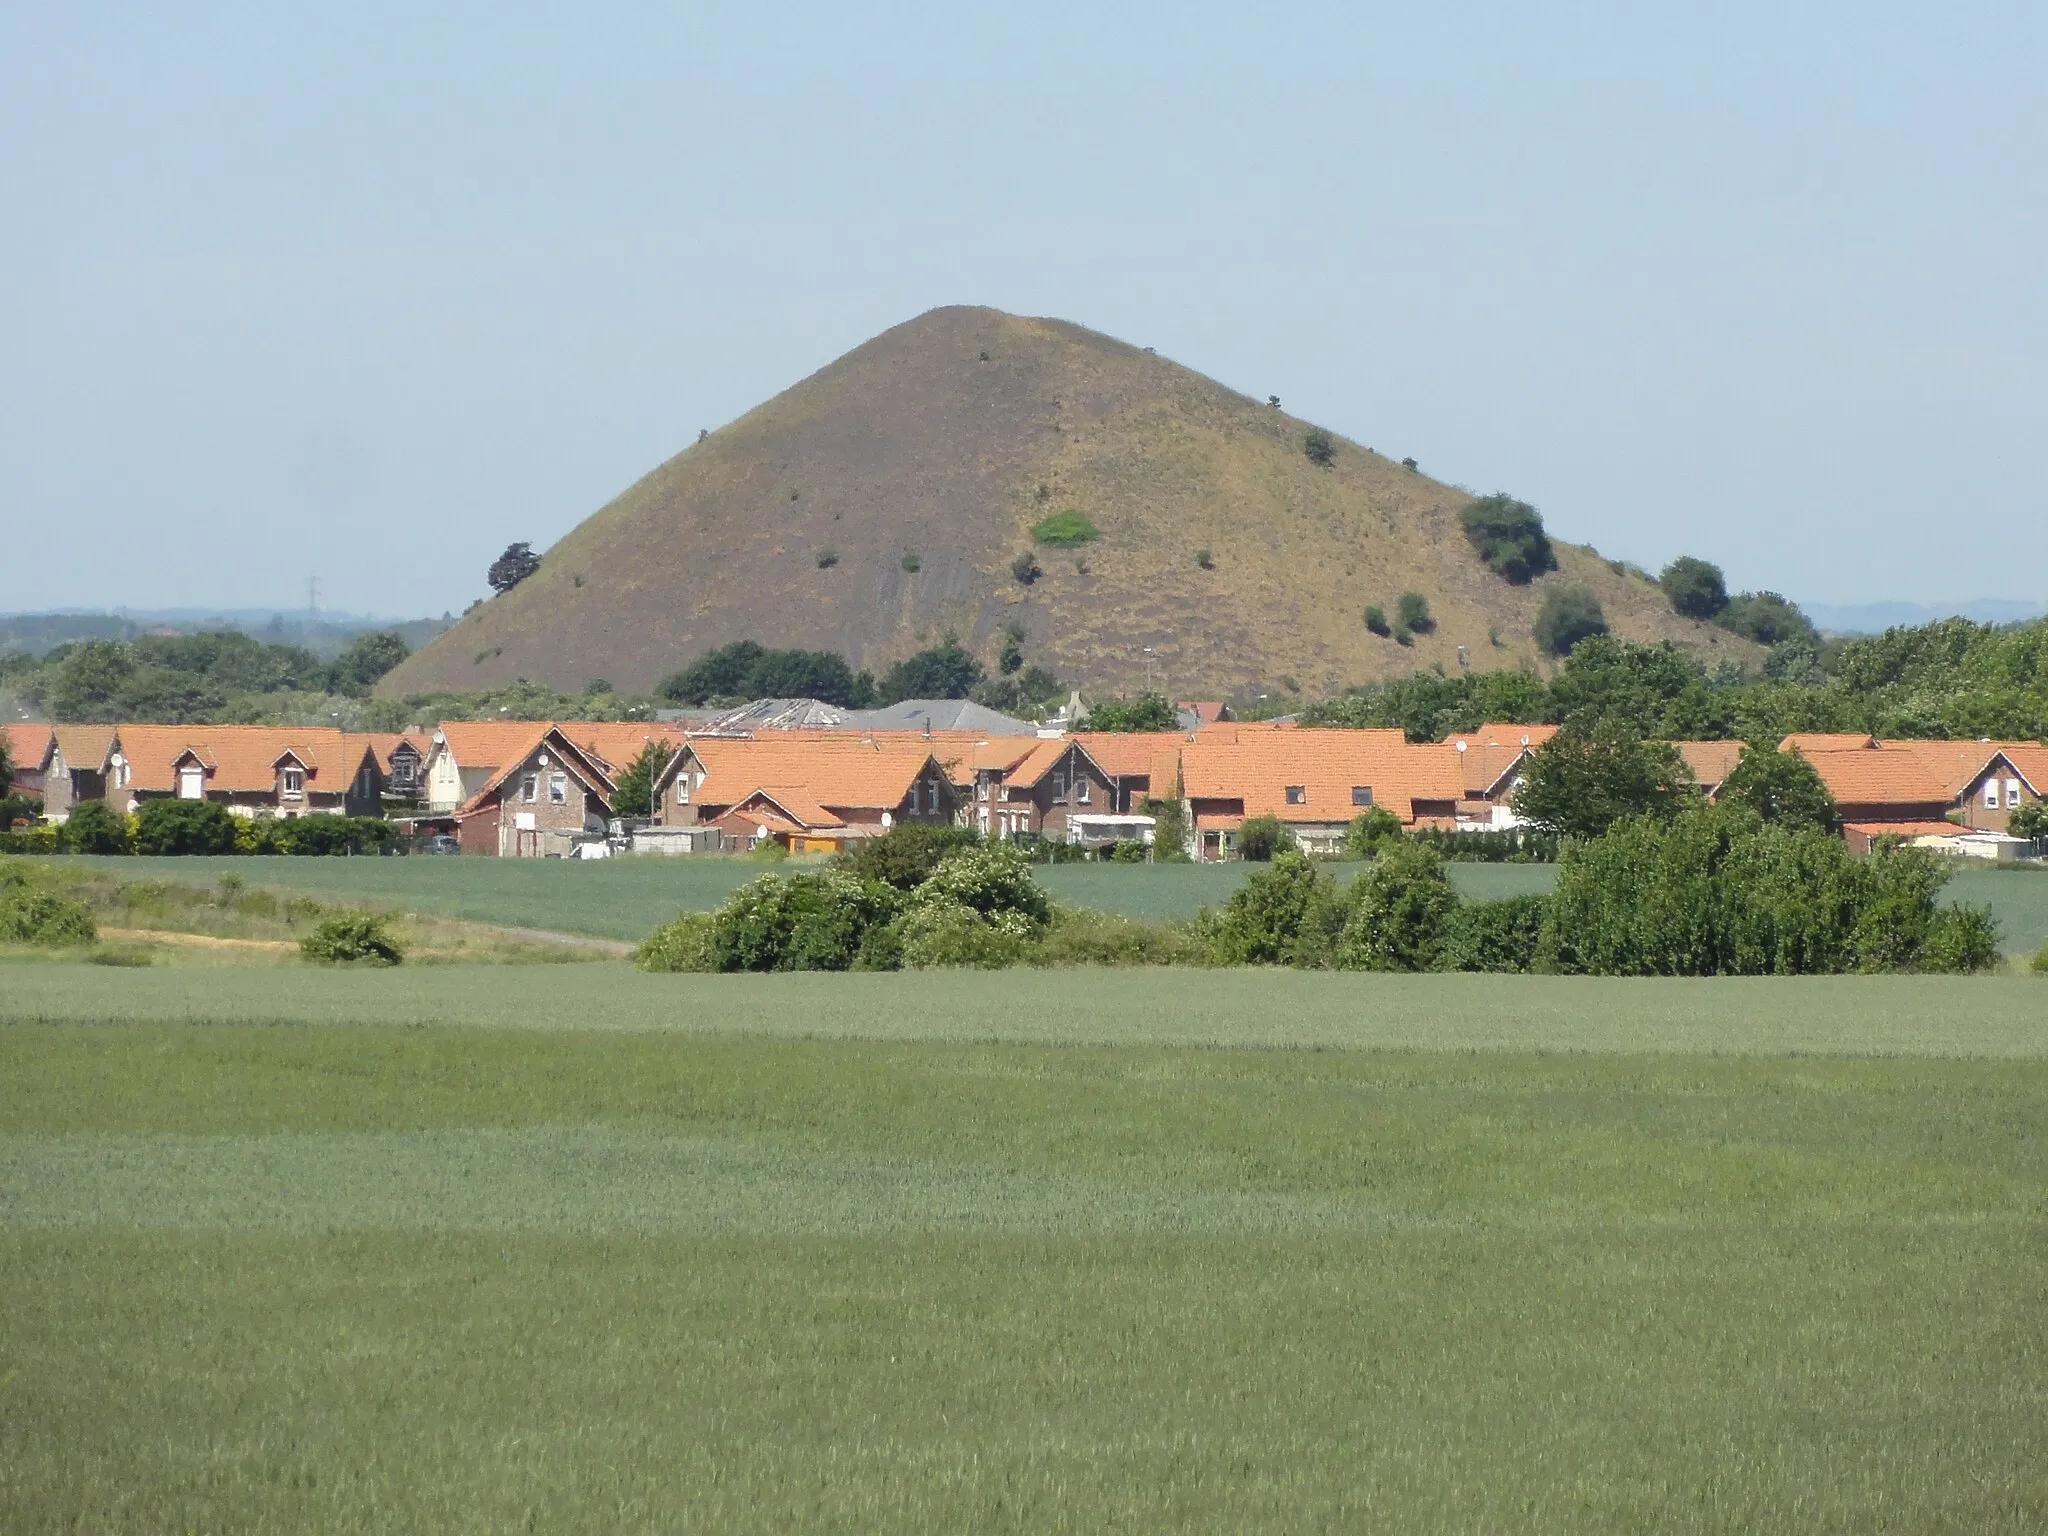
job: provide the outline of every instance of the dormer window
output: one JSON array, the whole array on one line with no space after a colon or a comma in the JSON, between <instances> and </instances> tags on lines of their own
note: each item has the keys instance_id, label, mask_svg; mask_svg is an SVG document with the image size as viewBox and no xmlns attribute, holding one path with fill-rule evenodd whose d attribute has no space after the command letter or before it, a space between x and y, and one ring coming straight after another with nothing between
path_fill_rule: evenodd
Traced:
<instances>
[{"instance_id":1,"label":"dormer window","mask_svg":"<svg viewBox=\"0 0 2048 1536\"><path fill-rule=\"evenodd\" d=\"M1306 803L1306 787L1302 785L1287 785L1285 789L1285 802L1290 805L1301 805Z\"/></svg>"},{"instance_id":2,"label":"dormer window","mask_svg":"<svg viewBox=\"0 0 2048 1536\"><path fill-rule=\"evenodd\" d=\"M189 764L181 768L179 774L178 796L182 799L199 800L204 798L204 784L205 774L202 766Z\"/></svg>"},{"instance_id":3,"label":"dormer window","mask_svg":"<svg viewBox=\"0 0 2048 1536\"><path fill-rule=\"evenodd\" d=\"M1372 787L1368 785L1353 785L1351 792L1351 802L1354 807L1370 807L1374 804Z\"/></svg>"},{"instance_id":4,"label":"dormer window","mask_svg":"<svg viewBox=\"0 0 2048 1536\"><path fill-rule=\"evenodd\" d=\"M288 767L282 770L282 791L287 798L300 798L303 794L305 777L303 769Z\"/></svg>"}]
</instances>

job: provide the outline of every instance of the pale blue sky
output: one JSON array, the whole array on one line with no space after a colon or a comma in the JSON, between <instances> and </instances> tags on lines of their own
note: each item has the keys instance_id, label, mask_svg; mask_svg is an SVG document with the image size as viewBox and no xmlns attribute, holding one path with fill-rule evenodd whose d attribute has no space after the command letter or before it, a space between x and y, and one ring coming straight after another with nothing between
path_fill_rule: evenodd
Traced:
<instances>
[{"instance_id":1,"label":"pale blue sky","mask_svg":"<svg viewBox=\"0 0 2048 1536\"><path fill-rule=\"evenodd\" d=\"M1557 533L1654 567L1680 551L1723 562L1732 581L1819 601L2048 597L2048 6L2026 3L1636 6L545 7L499 4L149 7L0 3L0 606L302 604L309 572L334 608L436 614L483 593L482 568L512 538L546 545L659 460L874 333L938 303L972 302L1069 318L1147 346L1461 484L1534 500Z\"/></svg>"}]
</instances>

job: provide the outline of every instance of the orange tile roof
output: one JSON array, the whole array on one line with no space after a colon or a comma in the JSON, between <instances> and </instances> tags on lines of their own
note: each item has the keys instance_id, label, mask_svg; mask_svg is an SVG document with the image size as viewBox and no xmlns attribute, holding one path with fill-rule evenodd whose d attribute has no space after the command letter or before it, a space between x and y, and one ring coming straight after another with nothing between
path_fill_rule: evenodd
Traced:
<instances>
[{"instance_id":1,"label":"orange tile roof","mask_svg":"<svg viewBox=\"0 0 2048 1536\"><path fill-rule=\"evenodd\" d=\"M15 772L39 772L43 767L54 739L53 728L47 724L13 723L0 728L6 739L9 760Z\"/></svg>"},{"instance_id":2,"label":"orange tile roof","mask_svg":"<svg viewBox=\"0 0 2048 1536\"><path fill-rule=\"evenodd\" d=\"M765 798L803 830L844 830L845 821L811 799L803 788L765 787L754 792L754 797Z\"/></svg>"},{"instance_id":3,"label":"orange tile roof","mask_svg":"<svg viewBox=\"0 0 2048 1536\"><path fill-rule=\"evenodd\" d=\"M1075 733L1070 739L1080 742L1092 760L1113 778L1154 775L1163 760L1170 760L1177 765L1180 748L1191 740L1189 733L1175 732Z\"/></svg>"},{"instance_id":4,"label":"orange tile roof","mask_svg":"<svg viewBox=\"0 0 2048 1536\"><path fill-rule=\"evenodd\" d=\"M739 803L750 793L774 784L802 793L821 806L891 810L901 803L934 754L922 739L884 741L808 734L787 739L743 738L698 738L689 744L705 771L705 780L695 793L700 804L711 805Z\"/></svg>"},{"instance_id":5,"label":"orange tile roof","mask_svg":"<svg viewBox=\"0 0 2048 1536\"><path fill-rule=\"evenodd\" d=\"M1954 822L1921 818L1877 821L1861 820L1843 823L1845 830L1872 836L1891 835L1907 837L1959 835L1970 830Z\"/></svg>"},{"instance_id":6,"label":"orange tile roof","mask_svg":"<svg viewBox=\"0 0 2048 1536\"><path fill-rule=\"evenodd\" d=\"M1672 742L1703 790L1711 793L1719 787L1740 760L1745 743L1739 740L1694 740Z\"/></svg>"},{"instance_id":7,"label":"orange tile roof","mask_svg":"<svg viewBox=\"0 0 2048 1536\"><path fill-rule=\"evenodd\" d=\"M441 722L436 728L459 767L474 770L498 769L522 755L553 722L499 720Z\"/></svg>"},{"instance_id":8,"label":"orange tile roof","mask_svg":"<svg viewBox=\"0 0 2048 1536\"><path fill-rule=\"evenodd\" d=\"M1779 751L1787 750L1795 747L1807 755L1822 751L1834 752L1849 750L1876 750L1876 739L1868 735L1852 733L1793 733L1785 737L1779 744Z\"/></svg>"},{"instance_id":9,"label":"orange tile roof","mask_svg":"<svg viewBox=\"0 0 2048 1536\"><path fill-rule=\"evenodd\" d=\"M1445 740L1456 751L1463 744L1461 759L1465 791L1482 797L1495 789L1528 751L1541 745L1557 732L1556 725L1490 722L1472 731L1452 734Z\"/></svg>"},{"instance_id":10,"label":"orange tile roof","mask_svg":"<svg viewBox=\"0 0 2048 1536\"><path fill-rule=\"evenodd\" d=\"M1192 711L1196 715L1198 726L1219 722L1226 707L1224 701L1181 701L1176 704L1175 708Z\"/></svg>"},{"instance_id":11,"label":"orange tile roof","mask_svg":"<svg viewBox=\"0 0 2048 1536\"><path fill-rule=\"evenodd\" d=\"M111 725L59 725L45 728L51 731L56 745L63 754L68 767L97 770L104 764L114 748L118 729Z\"/></svg>"},{"instance_id":12,"label":"orange tile roof","mask_svg":"<svg viewBox=\"0 0 2048 1536\"><path fill-rule=\"evenodd\" d=\"M2048 764L2048 750L2029 742L1887 739L1880 743L1881 750L1908 754L1946 785L1952 799L1966 793L1994 759L2003 754L2037 793L2041 793L2035 777L2023 764L2023 759Z\"/></svg>"},{"instance_id":13,"label":"orange tile roof","mask_svg":"<svg viewBox=\"0 0 2048 1536\"><path fill-rule=\"evenodd\" d=\"M2034 793L2038 796L2048 797L2048 745L2034 742L2011 742L2003 744L2001 749Z\"/></svg>"},{"instance_id":14,"label":"orange tile roof","mask_svg":"<svg viewBox=\"0 0 2048 1536\"><path fill-rule=\"evenodd\" d=\"M1854 748L1846 750L1812 751L1805 754L1838 806L1886 805L1917 806L1945 805L1954 799L1942 779L1925 767L1913 754Z\"/></svg>"},{"instance_id":15,"label":"orange tile roof","mask_svg":"<svg viewBox=\"0 0 2048 1536\"><path fill-rule=\"evenodd\" d=\"M568 740L592 753L615 777L631 765L651 742L659 742L673 750L681 745L683 737L681 729L664 723L632 721L617 722L567 721L556 724Z\"/></svg>"},{"instance_id":16,"label":"orange tile roof","mask_svg":"<svg viewBox=\"0 0 2048 1536\"><path fill-rule=\"evenodd\" d=\"M349 738L333 727L298 727L183 725L179 726L123 725L118 728L119 747L130 768L130 791L170 792L176 788L175 764L189 751L209 768L205 787L211 792L267 793L275 788L278 763L290 754L307 768L307 791L340 794L348 791L369 747L362 737Z\"/></svg>"},{"instance_id":17,"label":"orange tile roof","mask_svg":"<svg viewBox=\"0 0 2048 1536\"><path fill-rule=\"evenodd\" d=\"M1284 820L1307 822L1349 821L1363 811L1352 799L1354 787L1370 787L1374 803L1411 822L1418 816L1416 801L1455 803L1463 795L1462 772L1455 749L1443 744L1410 745L1399 730L1306 729L1286 732L1247 732L1231 743L1198 739L1181 753L1185 795L1194 800L1241 800L1245 815L1272 815ZM1289 784L1303 787L1303 801L1290 805L1285 792ZM1201 825L1215 824L1211 816L1203 815Z\"/></svg>"}]
</instances>

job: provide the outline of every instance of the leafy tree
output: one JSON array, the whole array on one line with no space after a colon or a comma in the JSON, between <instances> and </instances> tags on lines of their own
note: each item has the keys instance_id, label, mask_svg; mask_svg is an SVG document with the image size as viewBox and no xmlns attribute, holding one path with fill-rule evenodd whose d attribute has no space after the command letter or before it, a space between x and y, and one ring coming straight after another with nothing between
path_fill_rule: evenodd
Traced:
<instances>
[{"instance_id":1,"label":"leafy tree","mask_svg":"<svg viewBox=\"0 0 2048 1536\"><path fill-rule=\"evenodd\" d=\"M1709 561L1683 555L1666 565L1659 578L1659 584L1675 611L1685 616L1702 620L1713 620L1728 606L1729 598L1721 569Z\"/></svg>"},{"instance_id":2,"label":"leafy tree","mask_svg":"<svg viewBox=\"0 0 2048 1536\"><path fill-rule=\"evenodd\" d=\"M1544 920L1541 964L1548 969L1606 975L1822 974L1855 971L1982 969L1995 961L1996 934L1983 913L1939 906L1938 895L1950 872L1922 850L1885 846L1866 859L1850 856L1840 838L1817 828L1764 823L1745 807L1696 804L1669 822L1643 816L1618 823L1607 835L1567 847Z\"/></svg>"},{"instance_id":3,"label":"leafy tree","mask_svg":"<svg viewBox=\"0 0 2048 1536\"><path fill-rule=\"evenodd\" d=\"M971 689L968 697L986 707L1014 714L1030 715L1040 713L1065 700L1068 691L1066 685L1048 669L1035 665L1014 676L982 681Z\"/></svg>"},{"instance_id":4,"label":"leafy tree","mask_svg":"<svg viewBox=\"0 0 2048 1536\"><path fill-rule=\"evenodd\" d=\"M613 812L620 817L648 817L654 814L652 785L675 755L674 749L662 741L650 740L621 774L614 787Z\"/></svg>"},{"instance_id":5,"label":"leafy tree","mask_svg":"<svg viewBox=\"0 0 2048 1536\"><path fill-rule=\"evenodd\" d=\"M1623 818L1637 816L1666 820L1678 813L1697 791L1690 772L1676 748L1667 742L1644 740L1623 721L1569 722L1529 755L1513 802L1516 813L1546 831L1573 837L1598 837Z\"/></svg>"},{"instance_id":6,"label":"leafy tree","mask_svg":"<svg viewBox=\"0 0 2048 1536\"><path fill-rule=\"evenodd\" d=\"M1395 626L1418 634L1426 634L1435 629L1436 623L1430 611L1426 597L1418 592L1409 591L1402 594L1397 602Z\"/></svg>"},{"instance_id":7,"label":"leafy tree","mask_svg":"<svg viewBox=\"0 0 2048 1536\"><path fill-rule=\"evenodd\" d=\"M526 542L517 542L509 545L500 557L487 570L487 581L495 592L506 593L538 571L541 561Z\"/></svg>"},{"instance_id":8,"label":"leafy tree","mask_svg":"<svg viewBox=\"0 0 2048 1536\"><path fill-rule=\"evenodd\" d=\"M1797 748L1781 752L1769 741L1748 742L1734 768L1729 772L1716 797L1724 805L1747 808L1765 823L1835 832L1840 822L1830 793L1809 760Z\"/></svg>"},{"instance_id":9,"label":"leafy tree","mask_svg":"<svg viewBox=\"0 0 2048 1536\"><path fill-rule=\"evenodd\" d=\"M837 868L789 876L767 875L737 889L714 917L707 946L712 969L725 972L818 970L845 971L858 965L870 931L890 922L899 908L900 898L886 886L858 879Z\"/></svg>"},{"instance_id":10,"label":"leafy tree","mask_svg":"<svg viewBox=\"0 0 2048 1536\"><path fill-rule=\"evenodd\" d=\"M1555 656L1566 656L1582 640L1607 633L1607 625L1600 604L1590 591L1583 588L1562 588L1551 592L1546 598L1533 627L1534 638L1544 650Z\"/></svg>"},{"instance_id":11,"label":"leafy tree","mask_svg":"<svg viewBox=\"0 0 2048 1536\"><path fill-rule=\"evenodd\" d=\"M862 839L836 858L835 865L860 880L882 883L907 893L929 879L948 855L982 841L973 829L955 825L907 821L898 823L882 836Z\"/></svg>"},{"instance_id":12,"label":"leafy tree","mask_svg":"<svg viewBox=\"0 0 2048 1536\"><path fill-rule=\"evenodd\" d=\"M1811 622L1795 605L1776 592L1741 593L1730 600L1716 621L1724 628L1766 646L1775 646L1785 641L1799 639L1818 645L1818 634Z\"/></svg>"},{"instance_id":13,"label":"leafy tree","mask_svg":"<svg viewBox=\"0 0 2048 1536\"><path fill-rule=\"evenodd\" d=\"M894 665L879 683L880 702L886 704L908 699L964 699L985 676L982 664L949 635L941 645L918 652Z\"/></svg>"},{"instance_id":14,"label":"leafy tree","mask_svg":"<svg viewBox=\"0 0 2048 1536\"><path fill-rule=\"evenodd\" d=\"M98 938L98 932L91 908L86 902L54 891L34 889L23 885L0 886L0 943L32 944L56 947L90 944Z\"/></svg>"},{"instance_id":15,"label":"leafy tree","mask_svg":"<svg viewBox=\"0 0 2048 1536\"><path fill-rule=\"evenodd\" d=\"M63 722L113 721L118 714L117 700L137 669L133 654L128 646L112 640L87 639L72 646L57 665L46 696L51 714Z\"/></svg>"},{"instance_id":16,"label":"leafy tree","mask_svg":"<svg viewBox=\"0 0 2048 1536\"><path fill-rule=\"evenodd\" d=\"M1578 641L1549 689L1547 712L1553 720L1580 717L1626 721L1637 734L1675 736L1683 740L1695 734L1661 729L1673 703L1705 683L1705 668L1688 652L1666 641L1653 646L1638 645L1602 634Z\"/></svg>"},{"instance_id":17,"label":"leafy tree","mask_svg":"<svg viewBox=\"0 0 2048 1536\"><path fill-rule=\"evenodd\" d=\"M1108 700L1090 705L1086 723L1087 730L1114 733L1159 732L1176 730L1179 725L1179 714L1170 701L1157 692L1148 692L1130 700Z\"/></svg>"},{"instance_id":18,"label":"leafy tree","mask_svg":"<svg viewBox=\"0 0 2048 1536\"><path fill-rule=\"evenodd\" d=\"M86 800L75 805L58 833L58 845L64 852L76 854L109 855L126 854L129 850L129 839L125 819L119 816L102 800Z\"/></svg>"},{"instance_id":19,"label":"leafy tree","mask_svg":"<svg viewBox=\"0 0 2048 1536\"><path fill-rule=\"evenodd\" d=\"M1534 507L1500 492L1471 502L1460 515L1463 531L1484 562L1511 584L1524 585L1538 575L1558 568L1555 553L1544 531L1541 517Z\"/></svg>"},{"instance_id":20,"label":"leafy tree","mask_svg":"<svg viewBox=\"0 0 2048 1536\"><path fill-rule=\"evenodd\" d=\"M1006 678L1019 671L1025 662L1022 644L1024 637L1022 630L1013 626L1005 631L999 657L999 673Z\"/></svg>"},{"instance_id":21,"label":"leafy tree","mask_svg":"<svg viewBox=\"0 0 2048 1536\"><path fill-rule=\"evenodd\" d=\"M1434 966L1442 971L1524 973L1538 968L1547 898L1539 894L1462 904L1447 923Z\"/></svg>"},{"instance_id":22,"label":"leafy tree","mask_svg":"<svg viewBox=\"0 0 2048 1536\"><path fill-rule=\"evenodd\" d=\"M2048 835L2048 801L2028 800L2008 813L2007 830L2010 835L2021 838L2038 839Z\"/></svg>"},{"instance_id":23,"label":"leafy tree","mask_svg":"<svg viewBox=\"0 0 2048 1536\"><path fill-rule=\"evenodd\" d=\"M975 841L948 852L929 876L916 889L912 897L914 904L962 906L1017 933L1041 931L1053 916L1050 899L1033 878L1028 855L1016 843Z\"/></svg>"},{"instance_id":24,"label":"leafy tree","mask_svg":"<svg viewBox=\"0 0 2048 1536\"><path fill-rule=\"evenodd\" d=\"M334 664L332 670L336 691L347 693L363 692L409 657L410 649L404 639L394 630L365 632L355 637Z\"/></svg>"},{"instance_id":25,"label":"leafy tree","mask_svg":"<svg viewBox=\"0 0 2048 1536\"><path fill-rule=\"evenodd\" d=\"M1293 834L1277 817L1267 815L1248 818L1241 825L1235 842L1239 858L1248 862L1270 862L1281 854L1294 851L1296 844Z\"/></svg>"},{"instance_id":26,"label":"leafy tree","mask_svg":"<svg viewBox=\"0 0 2048 1536\"><path fill-rule=\"evenodd\" d=\"M1403 834L1402 822L1385 807L1376 805L1368 809L1352 821L1345 834L1344 858L1358 860L1377 858L1386 848L1399 844Z\"/></svg>"},{"instance_id":27,"label":"leafy tree","mask_svg":"<svg viewBox=\"0 0 2048 1536\"><path fill-rule=\"evenodd\" d=\"M1446 930L1460 903L1436 852L1424 843L1394 842L1357 878L1346 898L1348 912L1335 947L1334 962L1339 969L1413 972L1434 969Z\"/></svg>"},{"instance_id":28,"label":"leafy tree","mask_svg":"<svg viewBox=\"0 0 2048 1536\"><path fill-rule=\"evenodd\" d=\"M1222 965L1291 965L1312 962L1319 952L1316 917L1333 903L1333 884L1308 858L1289 849L1271 860L1270 866L1249 876L1233 893L1220 915L1204 909L1197 921L1197 931L1214 963Z\"/></svg>"},{"instance_id":29,"label":"leafy tree","mask_svg":"<svg viewBox=\"0 0 2048 1536\"><path fill-rule=\"evenodd\" d=\"M135 852L144 855L207 855L230 854L236 852L236 818L225 808L209 801L172 798L147 799L136 813L132 841Z\"/></svg>"},{"instance_id":30,"label":"leafy tree","mask_svg":"<svg viewBox=\"0 0 2048 1536\"><path fill-rule=\"evenodd\" d=\"M1304 436L1304 451L1307 458L1318 467L1327 467L1333 463L1335 456L1335 440L1329 432L1319 427L1309 427Z\"/></svg>"},{"instance_id":31,"label":"leafy tree","mask_svg":"<svg viewBox=\"0 0 2048 1536\"><path fill-rule=\"evenodd\" d=\"M675 703L698 706L722 699L785 698L813 698L842 707L859 708L871 702L871 684L853 673L842 657L827 651L769 650L753 640L732 642L705 654L657 684L656 695Z\"/></svg>"}]
</instances>

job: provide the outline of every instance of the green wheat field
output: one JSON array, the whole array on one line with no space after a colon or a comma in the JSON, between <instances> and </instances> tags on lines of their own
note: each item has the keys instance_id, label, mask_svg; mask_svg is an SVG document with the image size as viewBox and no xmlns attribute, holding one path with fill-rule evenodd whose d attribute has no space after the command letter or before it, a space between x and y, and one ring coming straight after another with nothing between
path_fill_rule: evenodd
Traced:
<instances>
[{"instance_id":1,"label":"green wheat field","mask_svg":"<svg viewBox=\"0 0 2048 1536\"><path fill-rule=\"evenodd\" d=\"M2048 1522L2048 986L2024 977L1665 982L1168 972L658 977L611 965L336 972L9 966L0 980L0 1530L2028 1531Z\"/></svg>"}]
</instances>

